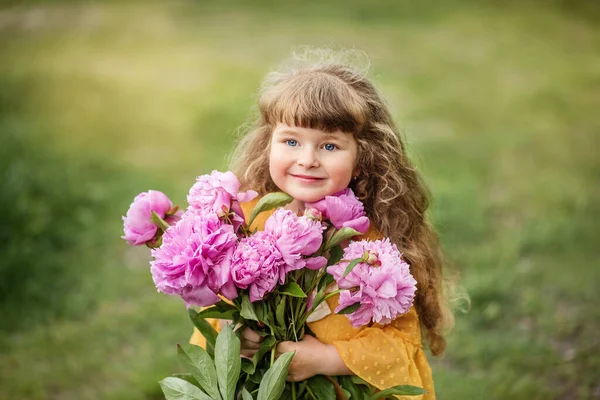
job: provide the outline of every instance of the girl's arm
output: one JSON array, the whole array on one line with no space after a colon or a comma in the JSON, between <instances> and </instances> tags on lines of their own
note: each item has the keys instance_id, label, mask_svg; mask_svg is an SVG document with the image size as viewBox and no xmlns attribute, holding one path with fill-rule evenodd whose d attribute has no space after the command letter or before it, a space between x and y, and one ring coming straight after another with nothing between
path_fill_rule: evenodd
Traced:
<instances>
[{"instance_id":1,"label":"girl's arm","mask_svg":"<svg viewBox=\"0 0 600 400\"><path fill-rule=\"evenodd\" d=\"M314 337L309 335L305 335L302 341L296 342L288 341L279 343L277 347L277 354L278 356L286 352L296 352L293 358L288 371L288 381L299 381L304 380L319 374L331 376L340 375L353 375L353 373L345 364L340 356L336 347L330 344L324 344Z\"/></svg>"}]
</instances>

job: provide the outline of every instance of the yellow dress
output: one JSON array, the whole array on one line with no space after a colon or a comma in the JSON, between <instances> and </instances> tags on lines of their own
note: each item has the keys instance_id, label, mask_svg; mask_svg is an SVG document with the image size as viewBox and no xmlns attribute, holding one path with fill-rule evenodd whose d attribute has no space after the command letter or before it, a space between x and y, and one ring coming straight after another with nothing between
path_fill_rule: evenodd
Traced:
<instances>
[{"instance_id":1,"label":"yellow dress","mask_svg":"<svg viewBox=\"0 0 600 400\"><path fill-rule=\"evenodd\" d=\"M332 313L317 321L309 322L308 326L321 342L335 345L343 361L353 373L381 390L398 385L411 385L423 387L428 393L421 396L402 396L397 398L405 400L434 400L435 396L431 369L425 355L421 342L420 327L416 311L413 306L409 312L399 317L390 324L383 326L377 324L356 328L352 326L346 316ZM272 212L263 212L256 217L251 229L264 229L265 222ZM195 327L189 343L205 347L205 339ZM242 204L244 215L248 218L257 200ZM327 299L328 307L333 310L338 306L339 294ZM378 234L372 227L361 239L377 240ZM216 330L220 330L216 319L210 322Z\"/></svg>"}]
</instances>

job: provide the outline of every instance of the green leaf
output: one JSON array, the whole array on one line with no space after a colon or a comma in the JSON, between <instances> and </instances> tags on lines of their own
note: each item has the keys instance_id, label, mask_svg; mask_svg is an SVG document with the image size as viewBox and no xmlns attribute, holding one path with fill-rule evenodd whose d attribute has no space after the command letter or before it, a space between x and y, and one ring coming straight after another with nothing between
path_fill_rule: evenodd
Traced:
<instances>
[{"instance_id":1,"label":"green leaf","mask_svg":"<svg viewBox=\"0 0 600 400\"><path fill-rule=\"evenodd\" d=\"M257 301L259 302L252 303L250 303L254 305L254 309L256 317L257 317L258 321L264 322L266 318L267 308L265 302L261 301Z\"/></svg>"},{"instance_id":2,"label":"green leaf","mask_svg":"<svg viewBox=\"0 0 600 400\"><path fill-rule=\"evenodd\" d=\"M223 327L216 340L215 351L215 362L218 384L219 389L223 400L233 400L235 395L236 387L239 377L241 368L240 347L240 341L233 331L233 328L228 324Z\"/></svg>"},{"instance_id":3,"label":"green leaf","mask_svg":"<svg viewBox=\"0 0 600 400\"><path fill-rule=\"evenodd\" d=\"M242 370L250 375L255 374L257 364L262 358L266 352L270 351L272 347L276 344L276 340L274 336L267 336L262 342L258 351L253 355L252 359L242 358Z\"/></svg>"},{"instance_id":4,"label":"green leaf","mask_svg":"<svg viewBox=\"0 0 600 400\"><path fill-rule=\"evenodd\" d=\"M369 399L374 400L394 395L406 395L410 396L426 394L428 392L422 388L414 386L408 385L399 385L381 391L374 394Z\"/></svg>"},{"instance_id":5,"label":"green leaf","mask_svg":"<svg viewBox=\"0 0 600 400\"><path fill-rule=\"evenodd\" d=\"M249 376L249 380L257 385L261 383L264 375L264 371L261 369L257 369L254 374Z\"/></svg>"},{"instance_id":6,"label":"green leaf","mask_svg":"<svg viewBox=\"0 0 600 400\"><path fill-rule=\"evenodd\" d=\"M284 206L289 203L293 201L292 197L286 193L280 192L273 192L275 193L270 193L264 196L258 201L253 210L248 224L249 228L252 224L252 223L258 214L264 211L267 211L275 208Z\"/></svg>"},{"instance_id":7,"label":"green leaf","mask_svg":"<svg viewBox=\"0 0 600 400\"><path fill-rule=\"evenodd\" d=\"M336 400L335 388L332 382L330 381L322 375L316 375L308 380L308 386L311 390L318 400Z\"/></svg>"},{"instance_id":8,"label":"green leaf","mask_svg":"<svg viewBox=\"0 0 600 400\"><path fill-rule=\"evenodd\" d=\"M217 377L215 367L213 361L206 351L200 347L190 344L184 344L182 345L178 345L178 354L180 362L187 367L199 384L201 389L210 396L216 399L220 399L217 382Z\"/></svg>"},{"instance_id":9,"label":"green leaf","mask_svg":"<svg viewBox=\"0 0 600 400\"><path fill-rule=\"evenodd\" d=\"M206 340L206 350L208 354L212 357L214 357L214 351L217 335L216 330L203 318L199 318L197 313L192 309L188 310L191 320L205 338Z\"/></svg>"},{"instance_id":10,"label":"green leaf","mask_svg":"<svg viewBox=\"0 0 600 400\"><path fill-rule=\"evenodd\" d=\"M330 284L334 282L334 278L331 274L327 273L325 273L321 278L321 279L319 282L317 290L318 289L319 290L327 288Z\"/></svg>"},{"instance_id":11,"label":"green leaf","mask_svg":"<svg viewBox=\"0 0 600 400\"><path fill-rule=\"evenodd\" d=\"M198 383L196 379L193 377L191 373L173 373L172 376L173 377L179 378L188 382L194 385L195 385Z\"/></svg>"},{"instance_id":12,"label":"green leaf","mask_svg":"<svg viewBox=\"0 0 600 400\"><path fill-rule=\"evenodd\" d=\"M257 365L257 364L263 357L267 352L271 350L276 343L276 338L273 336L267 336L263 341L258 351L254 354L253 359L254 364Z\"/></svg>"},{"instance_id":13,"label":"green leaf","mask_svg":"<svg viewBox=\"0 0 600 400\"><path fill-rule=\"evenodd\" d=\"M354 383L349 376L338 376L338 380L342 389L348 392L347 397L351 400L363 400L363 396L361 391L357 384Z\"/></svg>"},{"instance_id":14,"label":"green leaf","mask_svg":"<svg viewBox=\"0 0 600 400\"><path fill-rule=\"evenodd\" d=\"M302 298L306 298L307 296L297 283L293 282L290 282L277 289L279 293L288 295L294 297Z\"/></svg>"},{"instance_id":15,"label":"green leaf","mask_svg":"<svg viewBox=\"0 0 600 400\"><path fill-rule=\"evenodd\" d=\"M302 381L298 383L297 384L297 398L301 398L302 394L306 391L307 381Z\"/></svg>"},{"instance_id":16,"label":"green leaf","mask_svg":"<svg viewBox=\"0 0 600 400\"><path fill-rule=\"evenodd\" d=\"M361 235L361 233L349 227L343 227L334 234L331 239L327 242L325 246L325 250L330 249L338 245L344 241L349 239L355 236Z\"/></svg>"},{"instance_id":17,"label":"green leaf","mask_svg":"<svg viewBox=\"0 0 600 400\"><path fill-rule=\"evenodd\" d=\"M249 391L244 387L242 390L242 400L253 400L253 398Z\"/></svg>"},{"instance_id":18,"label":"green leaf","mask_svg":"<svg viewBox=\"0 0 600 400\"><path fill-rule=\"evenodd\" d=\"M232 320L236 311L237 311L236 307L221 300L220 302L211 307L204 309L197 313L197 318L214 318Z\"/></svg>"},{"instance_id":19,"label":"green leaf","mask_svg":"<svg viewBox=\"0 0 600 400\"><path fill-rule=\"evenodd\" d=\"M366 381L359 377L355 375L353 375L349 377L353 383L357 385L363 385L370 386L370 384Z\"/></svg>"},{"instance_id":20,"label":"green leaf","mask_svg":"<svg viewBox=\"0 0 600 400\"><path fill-rule=\"evenodd\" d=\"M346 268L342 276L342 278L349 274L354 268L356 265L362 261L363 261L363 258L358 258L351 260L347 267Z\"/></svg>"},{"instance_id":21,"label":"green leaf","mask_svg":"<svg viewBox=\"0 0 600 400\"><path fill-rule=\"evenodd\" d=\"M328 258L328 262L327 264L328 266L333 265L337 263L343 258L343 254L344 252L341 246L335 246L331 248L330 253Z\"/></svg>"},{"instance_id":22,"label":"green leaf","mask_svg":"<svg viewBox=\"0 0 600 400\"><path fill-rule=\"evenodd\" d=\"M254 304L252 303L247 295L242 295L242 299L241 310L240 312L241 316L248 320L260 321L256 313L254 308Z\"/></svg>"},{"instance_id":23,"label":"green leaf","mask_svg":"<svg viewBox=\"0 0 600 400\"><path fill-rule=\"evenodd\" d=\"M315 295L311 309L308 311L314 311L323 301L325 295L324 291L326 290L323 288Z\"/></svg>"},{"instance_id":24,"label":"green leaf","mask_svg":"<svg viewBox=\"0 0 600 400\"><path fill-rule=\"evenodd\" d=\"M217 309L213 307L210 307L198 313L199 318L212 318L229 320L233 320L234 316L237 311L236 309L229 310L224 312Z\"/></svg>"},{"instance_id":25,"label":"green leaf","mask_svg":"<svg viewBox=\"0 0 600 400\"><path fill-rule=\"evenodd\" d=\"M246 358L241 358L241 370L249 375L253 374L255 370L255 366L254 362L250 359Z\"/></svg>"},{"instance_id":26,"label":"green leaf","mask_svg":"<svg viewBox=\"0 0 600 400\"><path fill-rule=\"evenodd\" d=\"M357 302L353 304L344 308L338 312L336 313L339 314L350 314L354 312L359 308L360 308L361 304L360 302Z\"/></svg>"},{"instance_id":27,"label":"green leaf","mask_svg":"<svg viewBox=\"0 0 600 400\"><path fill-rule=\"evenodd\" d=\"M285 314L287 301L287 297L283 296L281 296L281 298L276 307L276 321L278 326L284 327L288 326L285 318Z\"/></svg>"},{"instance_id":28,"label":"green leaf","mask_svg":"<svg viewBox=\"0 0 600 400\"><path fill-rule=\"evenodd\" d=\"M281 327L276 326L274 318L275 318L273 314L271 313L267 313L266 316L266 320L263 321L264 323L272 329L285 332L285 329Z\"/></svg>"},{"instance_id":29,"label":"green leaf","mask_svg":"<svg viewBox=\"0 0 600 400\"><path fill-rule=\"evenodd\" d=\"M256 315L260 319L258 320L269 326L272 330L274 326L272 322L273 318L272 313L271 315L270 310L265 301L262 302L256 304L255 310L260 307L260 311L257 311Z\"/></svg>"},{"instance_id":30,"label":"green leaf","mask_svg":"<svg viewBox=\"0 0 600 400\"><path fill-rule=\"evenodd\" d=\"M162 390L167 400L213 400L207 394L194 385L182 379L172 377L168 377L159 382Z\"/></svg>"},{"instance_id":31,"label":"green leaf","mask_svg":"<svg viewBox=\"0 0 600 400\"><path fill-rule=\"evenodd\" d=\"M288 373L288 369L294 355L292 352L287 352L280 356L271 367L266 372L260 384L257 400L279 400L284 389L286 380Z\"/></svg>"}]
</instances>

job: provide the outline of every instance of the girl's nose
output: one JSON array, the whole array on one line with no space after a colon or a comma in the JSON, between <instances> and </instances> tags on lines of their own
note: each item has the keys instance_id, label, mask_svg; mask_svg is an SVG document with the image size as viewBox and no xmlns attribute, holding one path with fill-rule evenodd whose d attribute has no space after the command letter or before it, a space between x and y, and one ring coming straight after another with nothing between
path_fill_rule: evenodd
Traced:
<instances>
[{"instance_id":1,"label":"girl's nose","mask_svg":"<svg viewBox=\"0 0 600 400\"><path fill-rule=\"evenodd\" d=\"M319 163L318 158L314 150L309 148L305 148L304 150L297 160L297 164L306 168L317 167L319 166Z\"/></svg>"}]
</instances>

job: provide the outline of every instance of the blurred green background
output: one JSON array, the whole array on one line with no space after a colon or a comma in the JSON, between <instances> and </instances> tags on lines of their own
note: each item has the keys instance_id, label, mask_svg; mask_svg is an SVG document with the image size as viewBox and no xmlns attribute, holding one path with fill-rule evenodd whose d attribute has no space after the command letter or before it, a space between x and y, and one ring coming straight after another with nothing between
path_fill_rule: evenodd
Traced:
<instances>
[{"instance_id":1,"label":"blurred green background","mask_svg":"<svg viewBox=\"0 0 600 400\"><path fill-rule=\"evenodd\" d=\"M596 1L384 1L369 3L349 0L342 2L152 2L5 2L0 8L0 199L3 212L0 236L0 399L161 399L157 381L179 369L174 344L188 340L191 327L182 301L155 292L149 271L147 248L129 248L121 238L121 218L135 194L151 188L164 191L181 206L196 175L225 168L239 128L249 118L262 77L299 45L359 48L371 56L374 80L384 94L404 132L411 154L435 195L432 216L451 262L461 271L461 281L472 300L471 312L458 315L445 358L432 361L439 399L600 399L600 291L600 156L600 7Z\"/></svg>"}]
</instances>

